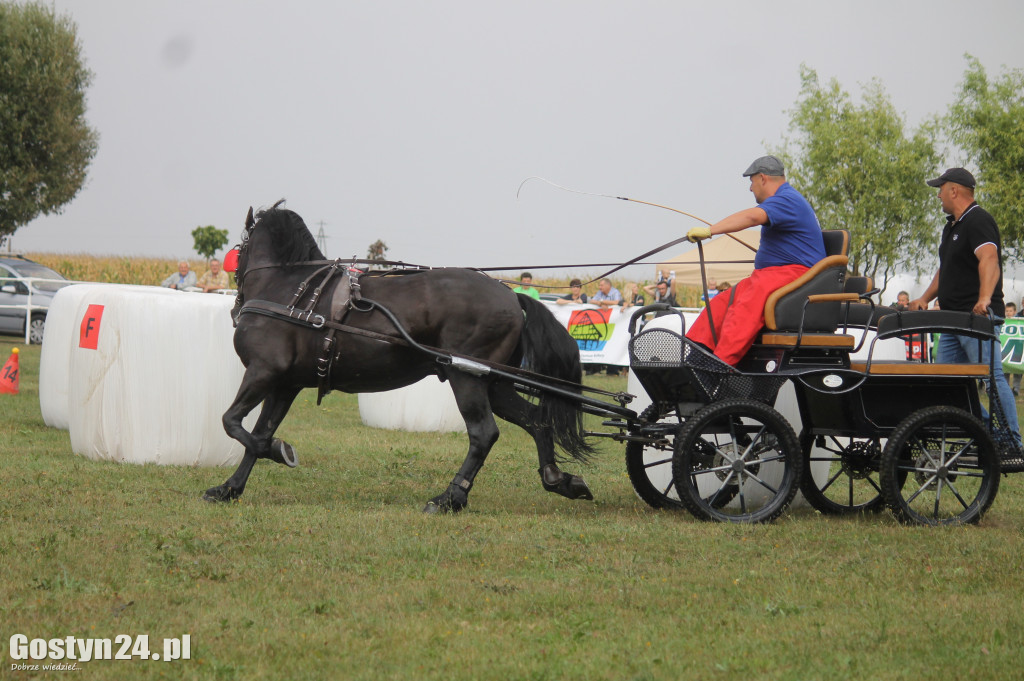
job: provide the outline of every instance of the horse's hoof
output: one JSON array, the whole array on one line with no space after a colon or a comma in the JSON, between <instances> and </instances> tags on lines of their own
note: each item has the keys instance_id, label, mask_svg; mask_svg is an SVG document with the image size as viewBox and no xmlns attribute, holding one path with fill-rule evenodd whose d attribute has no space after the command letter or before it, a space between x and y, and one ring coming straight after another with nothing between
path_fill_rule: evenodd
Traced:
<instances>
[{"instance_id":1,"label":"horse's hoof","mask_svg":"<svg viewBox=\"0 0 1024 681\"><path fill-rule=\"evenodd\" d=\"M205 501L213 503L222 502L226 502L234 500L242 496L240 491L226 484L207 489L201 498Z\"/></svg>"},{"instance_id":2,"label":"horse's hoof","mask_svg":"<svg viewBox=\"0 0 1024 681\"><path fill-rule=\"evenodd\" d=\"M571 499L589 500L593 500L594 496L588 486L582 478L574 475L569 475L570 480L567 485L567 493L564 495Z\"/></svg>"},{"instance_id":3,"label":"horse's hoof","mask_svg":"<svg viewBox=\"0 0 1024 681\"><path fill-rule=\"evenodd\" d=\"M564 473L551 464L541 469L542 485L546 491L553 492L570 499L594 500L593 494L585 482L581 477Z\"/></svg>"},{"instance_id":4,"label":"horse's hoof","mask_svg":"<svg viewBox=\"0 0 1024 681\"><path fill-rule=\"evenodd\" d=\"M294 468L298 466L298 460L296 450L291 444L287 443L280 439L274 438L271 444L269 458L273 461L283 464L289 467Z\"/></svg>"},{"instance_id":5,"label":"horse's hoof","mask_svg":"<svg viewBox=\"0 0 1024 681\"><path fill-rule=\"evenodd\" d=\"M428 501L423 510L424 513L433 514L450 513L454 514L460 512L465 507L465 503L459 503L454 500L448 492L446 492Z\"/></svg>"}]
</instances>

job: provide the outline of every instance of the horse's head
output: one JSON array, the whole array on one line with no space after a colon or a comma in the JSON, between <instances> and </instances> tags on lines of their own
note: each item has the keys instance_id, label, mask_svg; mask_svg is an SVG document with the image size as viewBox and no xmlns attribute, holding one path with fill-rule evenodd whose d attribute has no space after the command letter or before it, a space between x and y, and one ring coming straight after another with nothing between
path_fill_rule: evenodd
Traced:
<instances>
[{"instance_id":1,"label":"horse's head","mask_svg":"<svg viewBox=\"0 0 1024 681\"><path fill-rule=\"evenodd\" d=\"M326 259L301 217L297 213L280 207L284 202L283 198L268 209L262 209L254 214L251 206L246 217L239 250L236 280L240 291L246 275L249 271L308 261Z\"/></svg>"}]
</instances>

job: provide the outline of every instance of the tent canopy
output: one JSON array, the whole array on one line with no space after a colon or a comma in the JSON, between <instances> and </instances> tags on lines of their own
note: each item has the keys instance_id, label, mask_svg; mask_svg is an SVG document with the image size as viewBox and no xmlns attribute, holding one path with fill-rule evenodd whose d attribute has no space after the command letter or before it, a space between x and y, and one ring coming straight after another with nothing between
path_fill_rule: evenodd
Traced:
<instances>
[{"instance_id":1,"label":"tent canopy","mask_svg":"<svg viewBox=\"0 0 1024 681\"><path fill-rule=\"evenodd\" d=\"M703 242L703 248L709 285L713 281L719 284L727 282L733 284L750 275L753 269L754 250L759 246L761 230L752 228L735 233L736 240L726 235L720 235ZM657 265L657 271L675 271L677 285L701 286L701 278L699 252L696 245L691 245L688 250ZM736 239L743 240L740 244Z\"/></svg>"}]
</instances>

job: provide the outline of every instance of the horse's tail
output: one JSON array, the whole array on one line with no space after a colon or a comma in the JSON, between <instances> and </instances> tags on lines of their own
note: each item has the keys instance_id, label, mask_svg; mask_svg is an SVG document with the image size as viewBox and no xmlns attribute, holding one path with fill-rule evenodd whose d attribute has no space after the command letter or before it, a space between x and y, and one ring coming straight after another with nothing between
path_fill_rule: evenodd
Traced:
<instances>
[{"instance_id":1,"label":"horse's tail","mask_svg":"<svg viewBox=\"0 0 1024 681\"><path fill-rule=\"evenodd\" d=\"M583 377L578 344L544 305L527 295L518 294L519 303L525 314L525 323L520 342L524 368L535 373L580 384ZM541 392L539 403L542 425L552 426L556 445L574 459L585 462L594 454L594 450L586 440L583 422L583 414L579 402L547 392Z\"/></svg>"}]
</instances>

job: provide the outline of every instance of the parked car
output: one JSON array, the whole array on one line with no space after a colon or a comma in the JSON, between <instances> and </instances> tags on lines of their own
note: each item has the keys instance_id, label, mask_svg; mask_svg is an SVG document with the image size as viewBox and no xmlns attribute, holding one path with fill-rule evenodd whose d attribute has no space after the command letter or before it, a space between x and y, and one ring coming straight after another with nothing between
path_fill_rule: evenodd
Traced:
<instances>
[{"instance_id":1,"label":"parked car","mask_svg":"<svg viewBox=\"0 0 1024 681\"><path fill-rule=\"evenodd\" d=\"M31 303L33 307L40 306L47 308L56 292L69 284L62 275L49 268L20 256L0 257L0 334L25 336L26 312L25 306L29 301L31 292ZM38 344L42 343L45 327L46 309L33 309L29 315L29 338L31 343ZM46 279L51 281L37 281L32 278Z\"/></svg>"}]
</instances>

